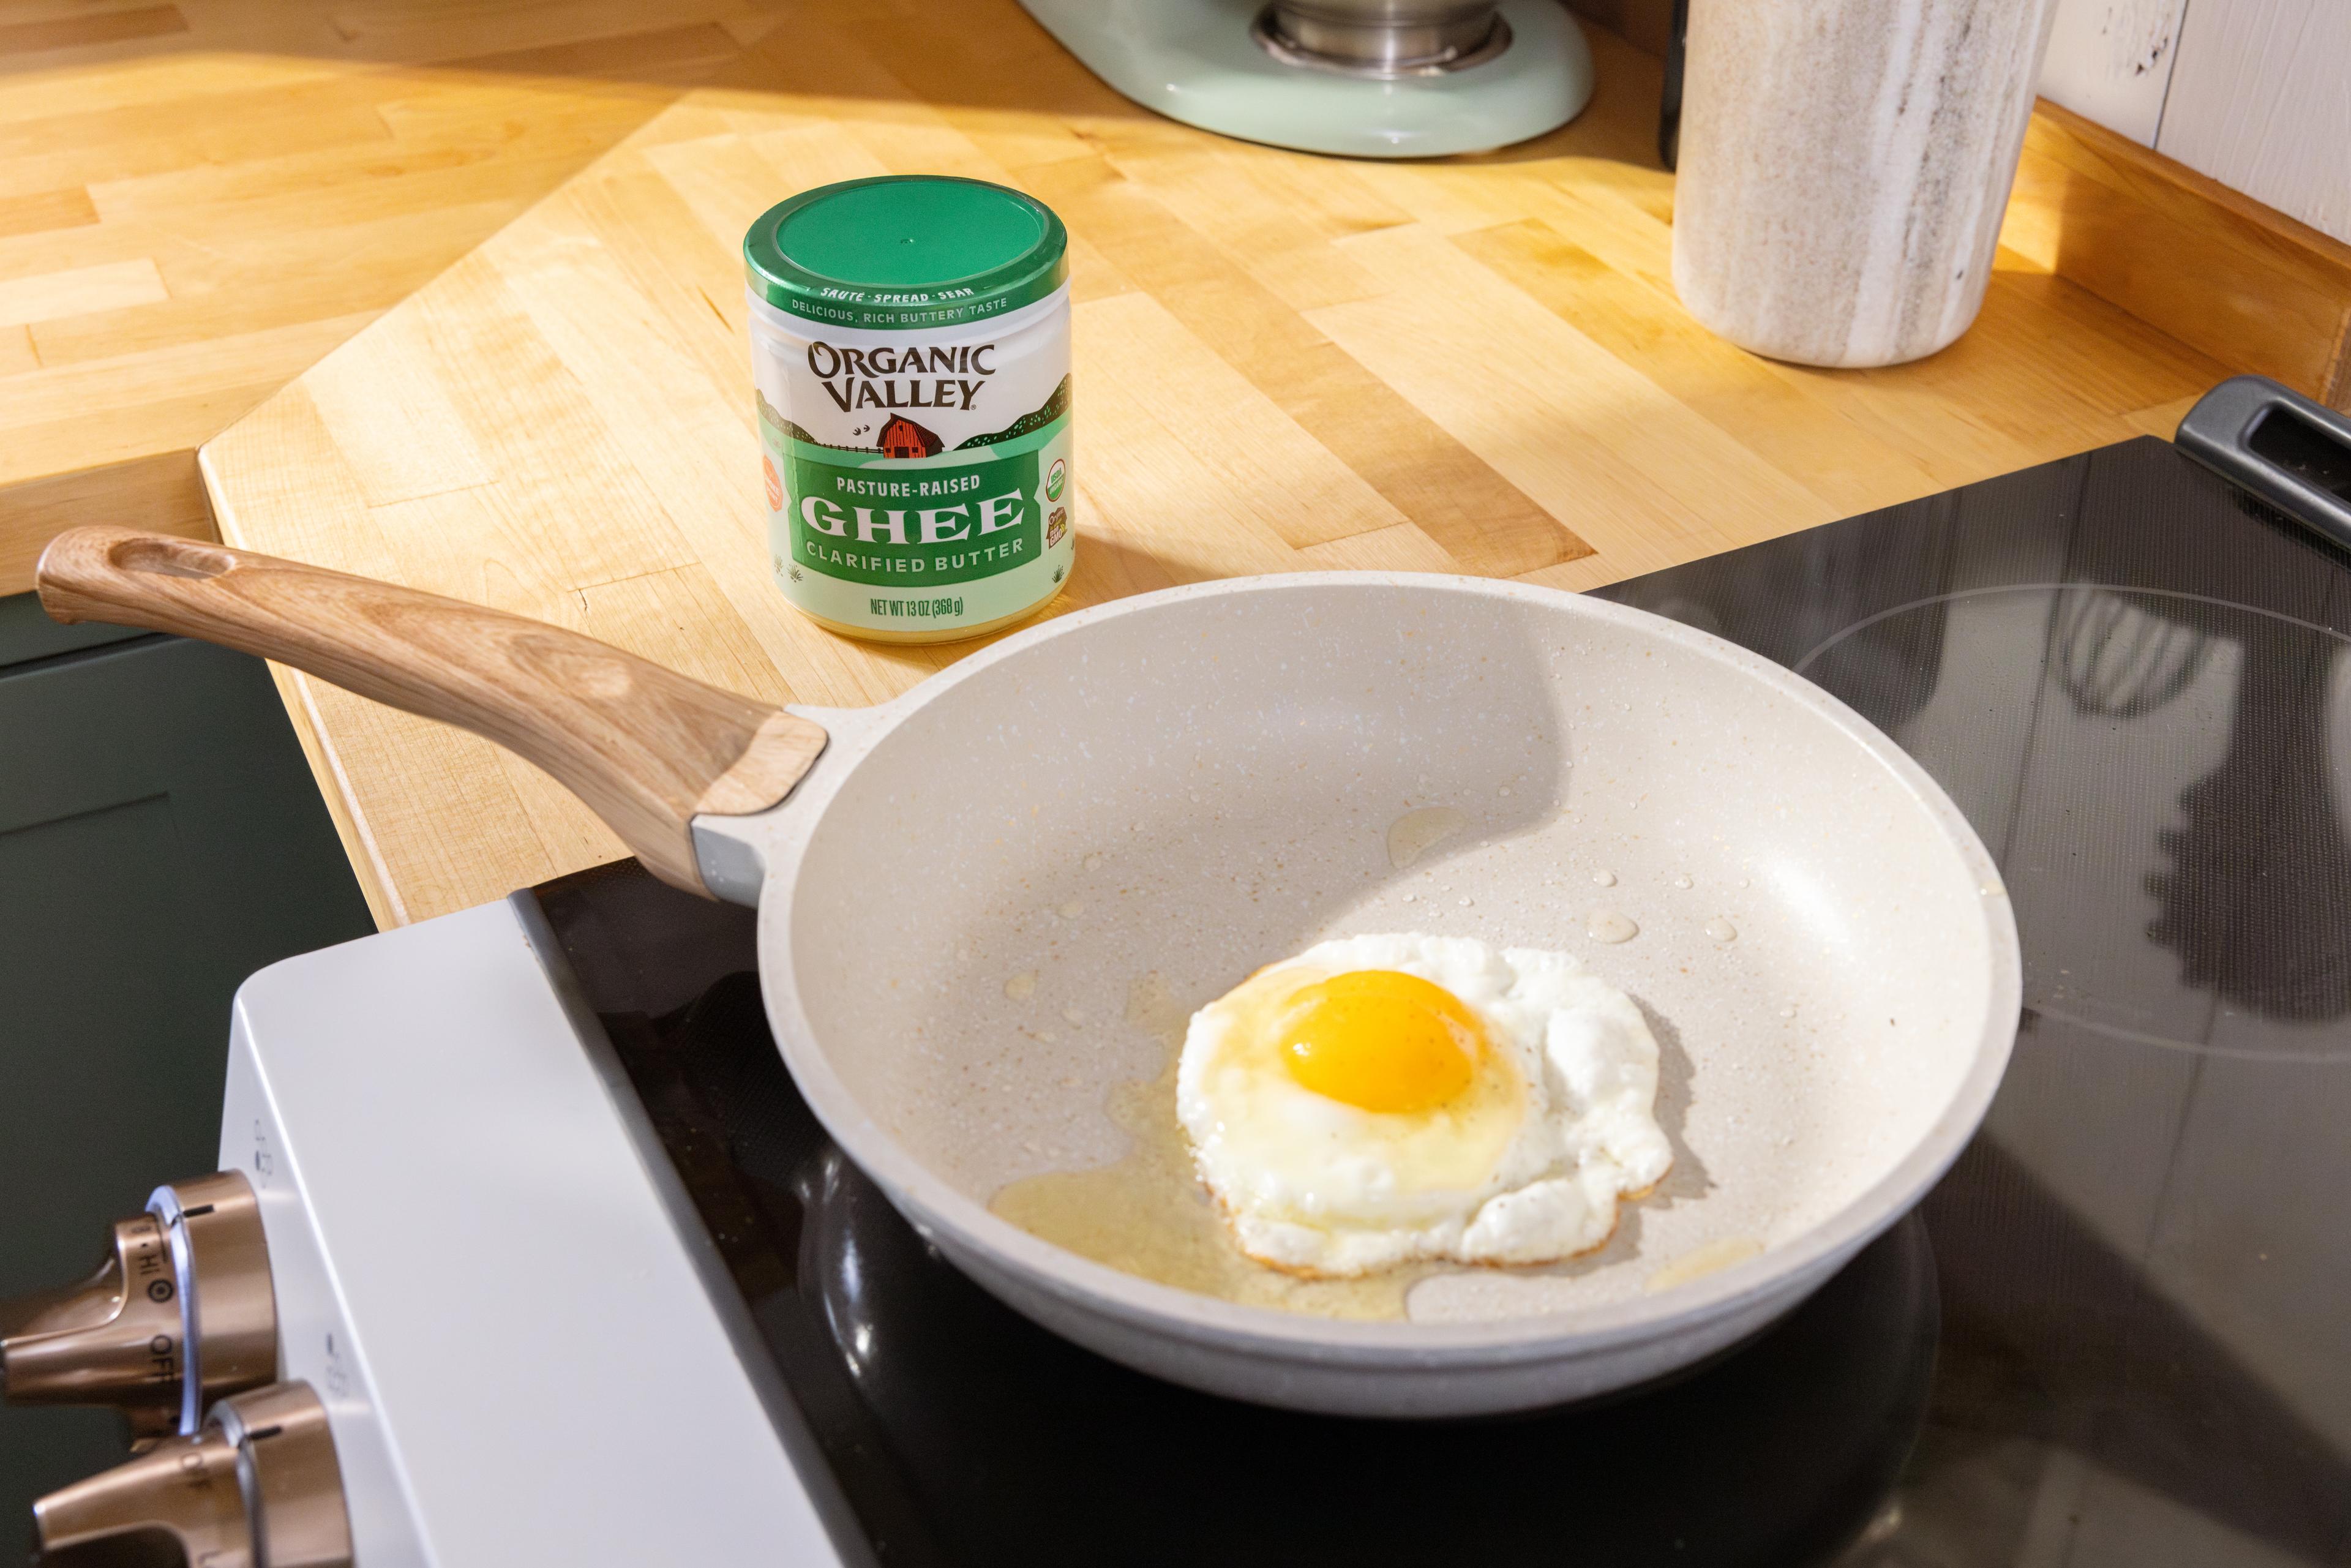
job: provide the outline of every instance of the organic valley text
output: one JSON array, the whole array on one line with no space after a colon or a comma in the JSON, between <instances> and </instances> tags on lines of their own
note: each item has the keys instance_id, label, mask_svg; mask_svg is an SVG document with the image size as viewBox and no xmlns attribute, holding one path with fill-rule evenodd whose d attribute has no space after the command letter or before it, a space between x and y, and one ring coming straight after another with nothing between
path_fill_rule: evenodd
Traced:
<instances>
[{"instance_id":1,"label":"organic valley text","mask_svg":"<svg viewBox=\"0 0 2351 1568\"><path fill-rule=\"evenodd\" d=\"M848 348L816 340L807 346L809 370L843 413L862 408L931 408L969 411L996 368L987 359L996 351L996 344Z\"/></svg>"}]
</instances>

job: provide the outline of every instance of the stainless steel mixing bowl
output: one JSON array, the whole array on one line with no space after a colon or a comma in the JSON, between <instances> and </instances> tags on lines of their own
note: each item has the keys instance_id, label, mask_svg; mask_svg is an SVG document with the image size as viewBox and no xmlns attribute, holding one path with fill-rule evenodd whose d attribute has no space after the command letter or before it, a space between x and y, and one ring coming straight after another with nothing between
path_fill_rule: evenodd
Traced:
<instances>
[{"instance_id":1,"label":"stainless steel mixing bowl","mask_svg":"<svg viewBox=\"0 0 2351 1568\"><path fill-rule=\"evenodd\" d=\"M1258 37L1274 55L1294 64L1378 78L1457 70L1497 55L1510 43L1510 27L1499 18L1497 0L1276 0L1259 19Z\"/></svg>"}]
</instances>

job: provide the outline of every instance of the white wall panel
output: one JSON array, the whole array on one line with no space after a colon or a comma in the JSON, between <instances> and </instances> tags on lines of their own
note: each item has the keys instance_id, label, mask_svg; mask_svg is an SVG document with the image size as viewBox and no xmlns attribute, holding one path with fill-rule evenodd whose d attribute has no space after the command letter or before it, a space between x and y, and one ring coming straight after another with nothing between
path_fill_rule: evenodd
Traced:
<instances>
[{"instance_id":1,"label":"white wall panel","mask_svg":"<svg viewBox=\"0 0 2351 1568\"><path fill-rule=\"evenodd\" d=\"M2189 0L2060 0L2039 86L2043 96L2146 146L2155 144L2168 84L2174 68L2182 15Z\"/></svg>"},{"instance_id":2,"label":"white wall panel","mask_svg":"<svg viewBox=\"0 0 2351 1568\"><path fill-rule=\"evenodd\" d=\"M2338 238L2351 240L2351 0L2189 0L2179 40L2179 56L2156 144L2158 151Z\"/></svg>"}]
</instances>

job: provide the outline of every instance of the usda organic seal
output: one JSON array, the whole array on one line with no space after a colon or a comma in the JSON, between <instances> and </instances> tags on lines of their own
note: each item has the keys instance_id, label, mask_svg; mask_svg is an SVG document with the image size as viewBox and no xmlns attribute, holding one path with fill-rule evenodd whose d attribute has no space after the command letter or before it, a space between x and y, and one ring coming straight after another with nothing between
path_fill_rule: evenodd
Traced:
<instances>
[{"instance_id":1,"label":"usda organic seal","mask_svg":"<svg viewBox=\"0 0 2351 1568\"><path fill-rule=\"evenodd\" d=\"M1041 609L1066 581L1073 558L1067 231L1050 210L1025 194L983 182L939 177L890 177L828 184L764 213L746 235L754 376L771 552L778 587L798 608L835 631L886 642L942 642L994 630Z\"/></svg>"}]
</instances>

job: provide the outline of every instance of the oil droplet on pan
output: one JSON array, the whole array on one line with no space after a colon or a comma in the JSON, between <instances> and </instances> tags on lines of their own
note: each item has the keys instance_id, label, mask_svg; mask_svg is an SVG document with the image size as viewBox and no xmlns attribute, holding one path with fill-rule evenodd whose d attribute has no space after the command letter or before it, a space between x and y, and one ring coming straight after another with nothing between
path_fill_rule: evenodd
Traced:
<instances>
[{"instance_id":1,"label":"oil droplet on pan","mask_svg":"<svg viewBox=\"0 0 2351 1568\"><path fill-rule=\"evenodd\" d=\"M1033 995L1038 986L1039 977L1035 971L1028 971L1015 975L1004 982L1003 990L1008 999L1023 1000Z\"/></svg>"},{"instance_id":2,"label":"oil droplet on pan","mask_svg":"<svg viewBox=\"0 0 2351 1568\"><path fill-rule=\"evenodd\" d=\"M1730 1237L1706 1243L1651 1273L1644 1287L1653 1293L1693 1281L1721 1270L1761 1255L1765 1249L1762 1242L1750 1237Z\"/></svg>"},{"instance_id":3,"label":"oil droplet on pan","mask_svg":"<svg viewBox=\"0 0 2351 1568\"><path fill-rule=\"evenodd\" d=\"M1636 924L1620 912L1611 909L1599 909L1592 912L1587 920L1587 934L1592 939L1612 945L1627 941L1639 933Z\"/></svg>"},{"instance_id":4,"label":"oil droplet on pan","mask_svg":"<svg viewBox=\"0 0 2351 1568\"><path fill-rule=\"evenodd\" d=\"M1613 872L1604 869L1593 871L1592 880L1595 884L1604 887L1615 885L1617 879Z\"/></svg>"},{"instance_id":5,"label":"oil droplet on pan","mask_svg":"<svg viewBox=\"0 0 2351 1568\"><path fill-rule=\"evenodd\" d=\"M1738 937L1737 928L1727 919L1719 916L1707 923L1704 928L1705 934L1711 939L1719 943L1730 943Z\"/></svg>"},{"instance_id":6,"label":"oil droplet on pan","mask_svg":"<svg viewBox=\"0 0 2351 1568\"><path fill-rule=\"evenodd\" d=\"M1465 814L1451 807L1433 806L1409 810L1391 823L1386 833L1386 849L1392 867L1401 870L1408 867L1438 843L1460 831L1468 822Z\"/></svg>"}]
</instances>

